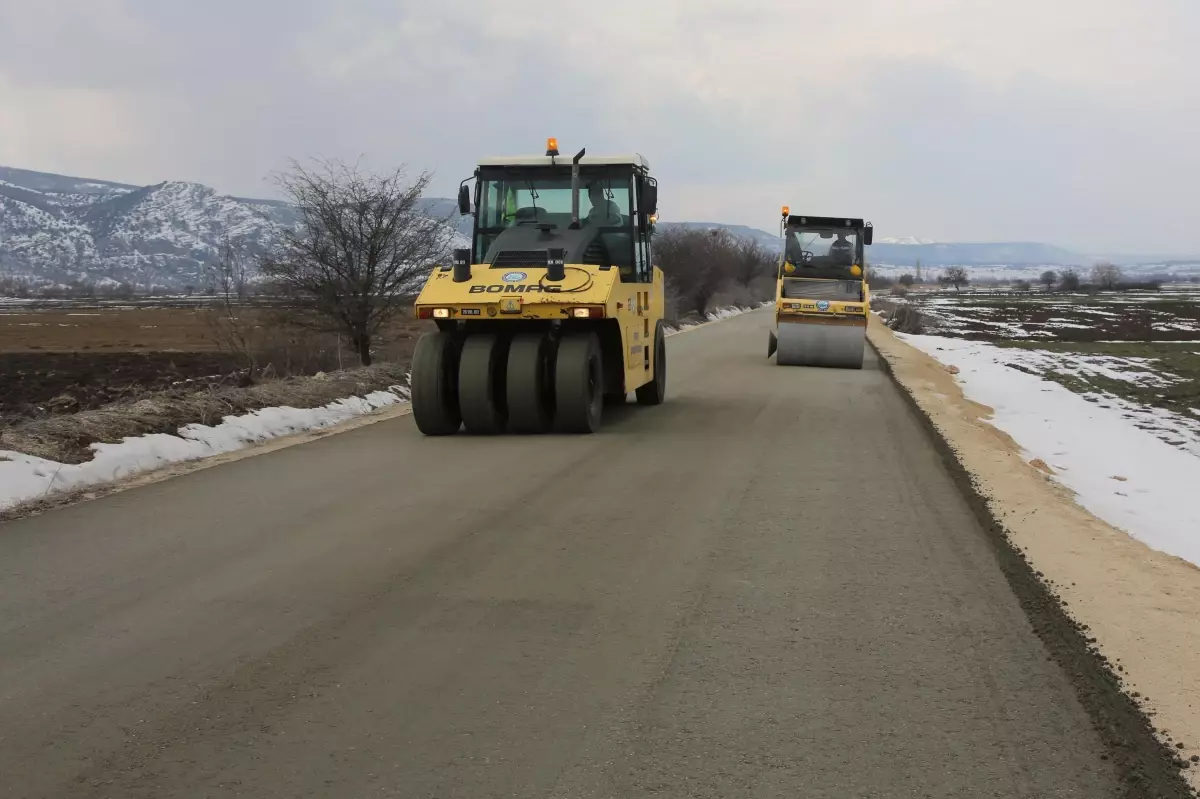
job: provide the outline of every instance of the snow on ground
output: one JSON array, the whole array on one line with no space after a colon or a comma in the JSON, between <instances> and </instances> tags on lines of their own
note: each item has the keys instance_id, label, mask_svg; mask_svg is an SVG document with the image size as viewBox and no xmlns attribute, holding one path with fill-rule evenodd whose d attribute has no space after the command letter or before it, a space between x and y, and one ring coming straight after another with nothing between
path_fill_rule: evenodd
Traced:
<instances>
[{"instance_id":1,"label":"snow on ground","mask_svg":"<svg viewBox=\"0 0 1200 799\"><path fill-rule=\"evenodd\" d=\"M728 307L719 309L706 315L705 322L688 323L677 327L666 327L666 335L670 336L706 324L737 316L754 311L760 308L774 305L774 300L769 300L761 303L757 306Z\"/></svg>"},{"instance_id":2,"label":"snow on ground","mask_svg":"<svg viewBox=\"0 0 1200 799\"><path fill-rule=\"evenodd\" d=\"M1156 369L1157 359L1150 358L1053 352L1041 350L1004 351L1006 363L1042 374L1053 372L1086 379L1095 376L1151 387L1168 387L1179 383L1188 382L1186 378Z\"/></svg>"},{"instance_id":3,"label":"snow on ground","mask_svg":"<svg viewBox=\"0 0 1200 799\"><path fill-rule=\"evenodd\" d=\"M959 371L956 376L967 398L995 409L990 423L1010 435L1021 446L1030 460L1040 459L1052 467L1055 479L1076 493L1078 502L1092 513L1152 547L1200 565L1200 504L1193 498L1200 481L1200 423L1160 409L1145 408L1105 394L1082 395L1024 370L1038 367L1034 359L1048 355L958 339L897 334L899 338ZM1099 363L1084 361L1077 368L1129 380L1138 373L1116 369L1104 359Z\"/></svg>"},{"instance_id":4,"label":"snow on ground","mask_svg":"<svg viewBox=\"0 0 1200 799\"><path fill-rule=\"evenodd\" d=\"M406 400L408 389L394 385L391 390L338 400L323 407L304 409L285 407L268 408L240 416L228 416L217 426L195 424L180 428L179 435L157 434L126 438L118 444L95 443L90 446L96 453L92 460L81 464L64 464L11 451L0 451L0 509L52 493L109 483L169 465L235 451L271 439L304 431L327 428L355 417Z\"/></svg>"}]
</instances>

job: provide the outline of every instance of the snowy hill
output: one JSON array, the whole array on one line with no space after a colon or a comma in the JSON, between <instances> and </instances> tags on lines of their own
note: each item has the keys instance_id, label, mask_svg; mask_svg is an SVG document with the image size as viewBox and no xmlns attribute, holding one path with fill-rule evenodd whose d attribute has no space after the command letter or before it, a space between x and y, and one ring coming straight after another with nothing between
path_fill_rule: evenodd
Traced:
<instances>
[{"instance_id":1,"label":"snowy hill","mask_svg":"<svg viewBox=\"0 0 1200 799\"><path fill-rule=\"evenodd\" d=\"M199 183L172 181L142 186L0 167L0 277L13 276L34 284L90 283L99 286L125 283L140 291L153 287L176 289L202 286L204 266L213 262L227 236L256 253L272 245L285 227L296 223L296 213L286 203L227 196ZM1200 264L1193 260L1170 264L1162 257L1080 255L1056 246L1034 243L939 243L909 237L881 238L869 250L870 261L884 271L909 271L919 259L924 267L959 265L1000 277L1035 275L1040 268L1070 265L1086 267L1103 257L1130 266L1126 273L1200 274ZM782 250L778 234L746 226L708 222L659 222L659 230L724 228L736 236L756 241L774 253ZM455 246L467 246L472 218L458 216L454 199L427 198L425 212L448 219L460 234Z\"/></svg>"},{"instance_id":2,"label":"snowy hill","mask_svg":"<svg viewBox=\"0 0 1200 799\"><path fill-rule=\"evenodd\" d=\"M203 268L215 261L225 238L243 245L252 253L261 252L276 242L282 230L296 223L298 216L287 203L222 195L199 183L169 181L144 187L0 167L0 275L16 276L34 284L89 283L100 286L126 283L141 291L153 287L179 289L204 285ZM454 209L451 200L427 200L428 211L443 215Z\"/></svg>"},{"instance_id":3,"label":"snowy hill","mask_svg":"<svg viewBox=\"0 0 1200 799\"><path fill-rule=\"evenodd\" d=\"M159 286L176 288L200 283L203 265L213 262L225 237L258 251L276 241L282 227L296 218L286 204L221 196L209 187L194 183L174 181L140 187L0 167L0 272L30 278L38 282L128 283L137 287Z\"/></svg>"}]
</instances>

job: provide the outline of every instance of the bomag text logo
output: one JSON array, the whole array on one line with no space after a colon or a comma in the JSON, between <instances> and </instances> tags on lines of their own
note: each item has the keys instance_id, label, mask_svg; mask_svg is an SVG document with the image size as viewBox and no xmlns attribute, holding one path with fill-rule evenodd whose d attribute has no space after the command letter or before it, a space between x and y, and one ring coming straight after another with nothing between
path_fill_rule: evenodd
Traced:
<instances>
[{"instance_id":1,"label":"bomag text logo","mask_svg":"<svg viewBox=\"0 0 1200 799\"><path fill-rule=\"evenodd\" d=\"M498 284L492 284L490 285L472 285L468 292L473 294L484 293L503 293L507 294L516 293L554 293L562 290L556 286L526 285Z\"/></svg>"}]
</instances>

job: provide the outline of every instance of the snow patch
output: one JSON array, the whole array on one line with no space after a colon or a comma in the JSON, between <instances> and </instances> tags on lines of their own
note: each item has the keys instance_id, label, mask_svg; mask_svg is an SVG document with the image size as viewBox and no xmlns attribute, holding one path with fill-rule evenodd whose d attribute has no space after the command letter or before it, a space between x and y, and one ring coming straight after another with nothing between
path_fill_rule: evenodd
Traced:
<instances>
[{"instance_id":1,"label":"snow patch","mask_svg":"<svg viewBox=\"0 0 1200 799\"><path fill-rule=\"evenodd\" d=\"M178 435L156 434L126 438L118 444L93 443L90 448L96 453L92 460L82 464L65 464L11 451L0 451L0 509L50 494L112 482L169 465L235 451L275 438L305 431L327 428L364 414L407 400L408 388L393 385L389 390L338 400L322 407L307 409L288 407L267 408L240 416L226 416L222 423L214 426L194 424L181 428Z\"/></svg>"},{"instance_id":2,"label":"snow patch","mask_svg":"<svg viewBox=\"0 0 1200 799\"><path fill-rule=\"evenodd\" d=\"M1078 394L1054 382L1027 372L1031 358L1047 355L938 336L896 335L945 365L959 368L956 377L967 398L995 409L989 422L1018 441L1027 460L1041 459L1055 467L1055 479L1073 491L1081 506L1151 547L1200 565L1200 504L1193 502L1196 486L1200 486L1200 424L1181 415L1142 406L1105 394ZM1094 371L1111 375L1112 364L1092 361L1079 366L1080 372ZM1114 483L1113 474L1120 474L1128 480Z\"/></svg>"},{"instance_id":3,"label":"snow patch","mask_svg":"<svg viewBox=\"0 0 1200 799\"><path fill-rule=\"evenodd\" d=\"M665 335L670 336L707 324L752 312L760 308L774 305L774 300L763 302L756 306L737 306L718 309L706 315L705 321L685 324L675 327L667 326Z\"/></svg>"}]
</instances>

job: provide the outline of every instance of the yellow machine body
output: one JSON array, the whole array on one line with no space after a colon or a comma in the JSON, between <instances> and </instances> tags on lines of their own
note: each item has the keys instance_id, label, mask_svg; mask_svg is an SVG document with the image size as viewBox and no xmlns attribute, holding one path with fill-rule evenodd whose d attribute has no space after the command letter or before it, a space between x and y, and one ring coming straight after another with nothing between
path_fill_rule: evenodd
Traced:
<instances>
[{"instance_id":1,"label":"yellow machine body","mask_svg":"<svg viewBox=\"0 0 1200 799\"><path fill-rule=\"evenodd\" d=\"M492 268L485 264L473 264L469 281L456 283L450 269L436 268L429 276L415 303L418 318L434 319L441 327L460 322L467 329L504 325L528 329L531 324L546 328L564 324L569 328L592 327L606 333L601 341L613 341L613 331L619 338L619 347L605 348L605 358L619 358L626 392L631 392L653 380L655 366L653 340L656 325L665 315L664 277L661 269L654 266L651 284L622 282L618 268L604 269L593 265L565 264L565 280L556 285L546 281L546 267Z\"/></svg>"},{"instance_id":2,"label":"yellow machine body","mask_svg":"<svg viewBox=\"0 0 1200 799\"><path fill-rule=\"evenodd\" d=\"M783 224L786 245L780 258L777 276L774 323L769 337L768 356L775 355L778 365L862 368L870 295L862 247L874 236L871 226L858 219L790 216L785 208ZM855 240L837 257L828 251L819 255L803 248L806 235L811 243L837 236L841 241L851 237Z\"/></svg>"},{"instance_id":3,"label":"yellow machine body","mask_svg":"<svg viewBox=\"0 0 1200 799\"><path fill-rule=\"evenodd\" d=\"M666 384L664 274L654 263L652 243L657 205L657 183L650 175L648 162L640 155L586 158L582 150L571 160L560 159L556 140L549 139L545 155L483 159L476 170L474 198L463 181L458 200L460 214L473 216L470 245L456 249L451 263L433 268L415 301L415 316L435 323L438 329L418 339L411 376L413 415L418 428L427 435L452 435L464 426L469 433L592 433L598 429L603 406L623 403L632 392L642 406L662 403Z\"/></svg>"}]
</instances>

